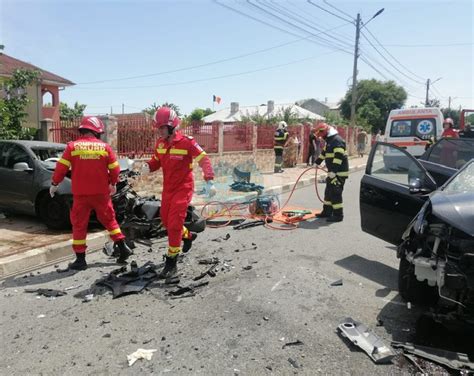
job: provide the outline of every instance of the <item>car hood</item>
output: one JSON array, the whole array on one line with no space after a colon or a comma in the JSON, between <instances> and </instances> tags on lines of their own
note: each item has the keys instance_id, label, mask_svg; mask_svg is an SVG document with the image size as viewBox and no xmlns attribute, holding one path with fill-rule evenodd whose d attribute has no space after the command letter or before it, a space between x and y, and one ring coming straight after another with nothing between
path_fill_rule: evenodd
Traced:
<instances>
[{"instance_id":1,"label":"car hood","mask_svg":"<svg viewBox=\"0 0 474 376\"><path fill-rule=\"evenodd\" d=\"M433 215L464 232L471 236L474 236L474 193L468 193L464 192L460 193L449 193L441 191L431 196L432 211Z\"/></svg>"}]
</instances>

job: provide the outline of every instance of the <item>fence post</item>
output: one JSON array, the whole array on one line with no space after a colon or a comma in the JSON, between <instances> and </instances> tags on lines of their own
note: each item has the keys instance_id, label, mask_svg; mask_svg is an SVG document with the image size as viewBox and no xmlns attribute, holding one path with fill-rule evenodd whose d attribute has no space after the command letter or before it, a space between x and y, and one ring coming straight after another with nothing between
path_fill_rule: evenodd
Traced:
<instances>
[{"instance_id":1,"label":"fence post","mask_svg":"<svg viewBox=\"0 0 474 376\"><path fill-rule=\"evenodd\" d=\"M100 118L104 124L105 128L104 137L104 141L108 143L116 153L118 149L118 125L117 118L113 116L107 115L103 116L100 116Z\"/></svg>"},{"instance_id":2,"label":"fence post","mask_svg":"<svg viewBox=\"0 0 474 376\"><path fill-rule=\"evenodd\" d=\"M44 141L53 142L53 136L52 132L53 124L53 120L49 118L47 118L40 121L39 139L40 141Z\"/></svg>"},{"instance_id":3,"label":"fence post","mask_svg":"<svg viewBox=\"0 0 474 376\"><path fill-rule=\"evenodd\" d=\"M221 122L219 122L218 125L218 152L219 156L222 156L224 151L224 130L223 125L225 125Z\"/></svg>"}]
</instances>

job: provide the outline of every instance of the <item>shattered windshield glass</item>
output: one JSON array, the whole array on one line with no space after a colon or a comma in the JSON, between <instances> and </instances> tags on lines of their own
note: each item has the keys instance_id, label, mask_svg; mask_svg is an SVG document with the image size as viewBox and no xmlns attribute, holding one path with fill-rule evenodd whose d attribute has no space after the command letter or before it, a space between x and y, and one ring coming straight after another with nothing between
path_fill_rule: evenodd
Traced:
<instances>
[{"instance_id":1,"label":"shattered windshield glass","mask_svg":"<svg viewBox=\"0 0 474 376\"><path fill-rule=\"evenodd\" d=\"M474 193L474 159L456 176L445 186L444 191L450 193Z\"/></svg>"},{"instance_id":2,"label":"shattered windshield glass","mask_svg":"<svg viewBox=\"0 0 474 376\"><path fill-rule=\"evenodd\" d=\"M58 148L51 147L47 148L33 148L31 149L37 157L47 169L51 170L55 170L56 163L61 157L64 151L64 148Z\"/></svg>"}]
</instances>

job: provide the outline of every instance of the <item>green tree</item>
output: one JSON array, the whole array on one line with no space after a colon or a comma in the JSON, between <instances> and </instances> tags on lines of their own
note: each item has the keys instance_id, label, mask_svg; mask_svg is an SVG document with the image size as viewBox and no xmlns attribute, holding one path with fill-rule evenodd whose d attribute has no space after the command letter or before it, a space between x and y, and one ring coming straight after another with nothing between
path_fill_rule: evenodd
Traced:
<instances>
[{"instance_id":1,"label":"green tree","mask_svg":"<svg viewBox=\"0 0 474 376\"><path fill-rule=\"evenodd\" d=\"M426 102L425 102L420 103L426 106L424 107L440 107L440 100L435 98L433 99L429 99L427 105Z\"/></svg>"},{"instance_id":2,"label":"green tree","mask_svg":"<svg viewBox=\"0 0 474 376\"><path fill-rule=\"evenodd\" d=\"M365 127L375 132L379 129L383 129L389 114L392 109L402 108L407 98L407 94L404 88L398 85L393 81L384 82L373 79L370 80L362 80L358 82L357 87L356 117L357 125ZM341 114L345 119L350 120L352 92L350 88L341 102Z\"/></svg>"},{"instance_id":3,"label":"green tree","mask_svg":"<svg viewBox=\"0 0 474 376\"><path fill-rule=\"evenodd\" d=\"M189 120L192 121L200 121L206 116L215 112L216 111L213 111L209 108L204 109L200 108L195 108L188 117Z\"/></svg>"},{"instance_id":4,"label":"green tree","mask_svg":"<svg viewBox=\"0 0 474 376\"><path fill-rule=\"evenodd\" d=\"M88 105L80 104L76 101L74 104L74 107L70 107L65 103L61 102L60 105L60 119L63 120L71 120L78 119L83 117L84 111L87 106Z\"/></svg>"},{"instance_id":5,"label":"green tree","mask_svg":"<svg viewBox=\"0 0 474 376\"><path fill-rule=\"evenodd\" d=\"M13 139L32 138L33 133L37 133L35 128L34 130L22 127L28 113L25 112L27 104L31 101L28 97L27 92L27 87L38 81L40 75L38 71L33 71L22 69L18 69L13 72L12 78L3 79L3 95L0 99L0 139Z\"/></svg>"},{"instance_id":6,"label":"green tree","mask_svg":"<svg viewBox=\"0 0 474 376\"><path fill-rule=\"evenodd\" d=\"M160 105L157 105L155 101L153 104L143 110L142 112L148 113L149 115L153 116L157 109L161 108L162 107L168 107L174 110L179 117L182 115L180 111L180 108L176 105L175 104L166 102Z\"/></svg>"}]
</instances>

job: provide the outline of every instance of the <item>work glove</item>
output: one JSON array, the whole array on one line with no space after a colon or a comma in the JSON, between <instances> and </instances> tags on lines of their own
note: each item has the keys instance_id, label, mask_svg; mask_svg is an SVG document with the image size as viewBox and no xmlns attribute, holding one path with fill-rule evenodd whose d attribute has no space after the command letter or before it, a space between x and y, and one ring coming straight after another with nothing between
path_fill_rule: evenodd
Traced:
<instances>
[{"instance_id":1,"label":"work glove","mask_svg":"<svg viewBox=\"0 0 474 376\"><path fill-rule=\"evenodd\" d=\"M141 175L146 175L150 173L150 168L148 163L143 163L141 169Z\"/></svg>"},{"instance_id":2,"label":"work glove","mask_svg":"<svg viewBox=\"0 0 474 376\"><path fill-rule=\"evenodd\" d=\"M58 189L58 187L59 186L51 184L53 185L50 186L49 193L52 199L54 197Z\"/></svg>"},{"instance_id":3,"label":"work glove","mask_svg":"<svg viewBox=\"0 0 474 376\"><path fill-rule=\"evenodd\" d=\"M206 183L206 188L205 188L207 196L210 197L212 197L216 195L217 191L213 182L213 180L208 180Z\"/></svg>"},{"instance_id":4,"label":"work glove","mask_svg":"<svg viewBox=\"0 0 474 376\"><path fill-rule=\"evenodd\" d=\"M115 195L117 191L116 185L110 184L109 187L109 191L111 196Z\"/></svg>"},{"instance_id":5,"label":"work glove","mask_svg":"<svg viewBox=\"0 0 474 376\"><path fill-rule=\"evenodd\" d=\"M332 172L328 172L328 178L333 179L336 177L336 173Z\"/></svg>"},{"instance_id":6,"label":"work glove","mask_svg":"<svg viewBox=\"0 0 474 376\"><path fill-rule=\"evenodd\" d=\"M335 186L340 186L342 185L340 181L337 177L337 176L335 177L330 180L330 184L334 185Z\"/></svg>"}]
</instances>

